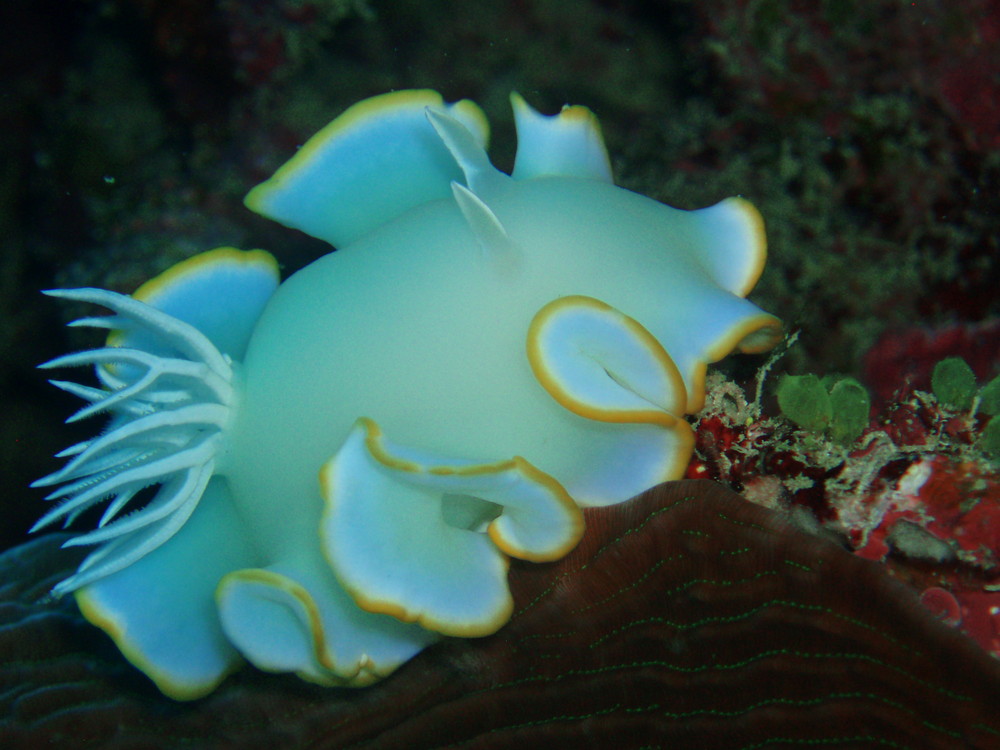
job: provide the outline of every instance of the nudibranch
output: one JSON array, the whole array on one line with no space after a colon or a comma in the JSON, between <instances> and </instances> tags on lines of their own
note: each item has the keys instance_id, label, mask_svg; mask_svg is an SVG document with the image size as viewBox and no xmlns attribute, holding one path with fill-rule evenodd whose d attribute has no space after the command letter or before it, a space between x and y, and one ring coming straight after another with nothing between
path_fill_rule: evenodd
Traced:
<instances>
[{"instance_id":1,"label":"nudibranch","mask_svg":"<svg viewBox=\"0 0 1000 750\"><path fill-rule=\"evenodd\" d=\"M42 367L95 366L99 386L52 381L89 403L70 420L105 413L111 421L98 437L63 450L64 468L36 482L61 501L35 527L70 521L107 499L97 528L67 542L97 547L53 594L74 592L83 614L112 637L126 657L173 699L192 699L209 693L242 661L330 686L362 686L382 678L442 636L485 636L500 629L512 612L506 577L510 557L546 562L566 555L584 533L582 508L619 503L684 471L692 451L693 431L684 416L703 405L705 366L733 350L762 351L776 343L780 322L745 299L764 267L765 237L757 210L738 197L695 212L675 209L616 186L598 124L590 110L576 105L543 117L515 94L512 99L519 144L512 175L495 170L486 154L489 127L481 110L469 100L448 104L433 90L384 94L354 105L304 145L274 176L247 194L248 208L338 247L280 284L276 261L267 252L218 248L188 259L126 296L98 289L57 290L49 295L105 307L113 314L74 323L110 330L105 347L56 358Z\"/></svg>"}]
</instances>

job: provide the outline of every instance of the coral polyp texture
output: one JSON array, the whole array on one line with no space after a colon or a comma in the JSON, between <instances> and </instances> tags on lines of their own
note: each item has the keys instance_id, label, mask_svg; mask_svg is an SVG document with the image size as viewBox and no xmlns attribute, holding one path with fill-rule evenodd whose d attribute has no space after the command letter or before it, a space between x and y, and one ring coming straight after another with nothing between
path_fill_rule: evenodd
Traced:
<instances>
[{"instance_id":1,"label":"coral polyp texture","mask_svg":"<svg viewBox=\"0 0 1000 750\"><path fill-rule=\"evenodd\" d=\"M0 739L5 747L86 746L109 748L239 747L250 750L351 747L361 750L428 750L432 748L591 747L639 748L868 747L993 750L1000 738L1000 664L984 656L973 643L923 610L914 594L880 567L798 527L783 513L755 506L715 482L691 481L662 484L628 503L583 511L589 532L565 558L545 566L511 562L514 614L508 626L489 639L450 639L425 650L392 677L363 691L331 691L245 670L203 700L178 708L130 673L63 602L31 603L62 572L66 558L45 538L0 556L9 583L0 592L0 707ZM26 664L21 654L28 643L36 659Z\"/></svg>"},{"instance_id":2,"label":"coral polyp texture","mask_svg":"<svg viewBox=\"0 0 1000 750\"><path fill-rule=\"evenodd\" d=\"M512 175L494 169L485 152L489 131L484 114L469 100L446 104L435 91L389 93L354 105L302 147L273 177L248 193L247 207L338 247L279 286L277 263L267 252L218 248L190 258L126 296L95 289L61 290L55 296L106 307L113 315L82 319L75 324L111 330L105 347L57 358L46 367L94 366L100 386L55 382L89 403L72 420L105 412L111 419L101 436L67 448L65 467L37 482L61 502L36 525L70 521L108 499L97 529L70 539L68 545L97 545L76 572L54 587L57 595L73 592L85 617L108 632L128 659L174 699L206 696L245 659L267 672L289 672L324 686L363 686L382 679L442 636L488 636L508 622L514 607L506 576L512 559L543 563L565 557L585 533L582 507L615 505L685 472L695 440L686 416L704 403L706 366L734 350L762 352L779 340L780 324L746 299L763 269L766 244L760 215L737 197L698 211L680 211L615 186L596 117L578 105L546 118L512 95L519 145Z\"/></svg>"}]
</instances>

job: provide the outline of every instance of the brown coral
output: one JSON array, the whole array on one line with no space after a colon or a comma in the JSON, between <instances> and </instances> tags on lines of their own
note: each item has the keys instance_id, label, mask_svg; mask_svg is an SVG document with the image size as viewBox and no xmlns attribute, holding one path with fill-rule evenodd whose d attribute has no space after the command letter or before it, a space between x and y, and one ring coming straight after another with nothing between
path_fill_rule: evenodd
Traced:
<instances>
[{"instance_id":1,"label":"brown coral","mask_svg":"<svg viewBox=\"0 0 1000 750\"><path fill-rule=\"evenodd\" d=\"M664 484L625 504L588 511L588 535L568 558L547 566L516 566L512 573L518 613L508 626L490 638L448 642L429 649L383 683L361 690L322 689L248 670L197 703L180 705L163 698L64 603L36 601L41 592L76 562L55 549L60 537L44 538L0 557L6 582L0 601L0 742L6 748L65 747L357 748L508 747L758 747L777 740L834 746L996 747L1000 734L1000 667L960 634L935 621L918 605L915 595L886 577L880 568L795 528L780 514L750 504L719 485L704 480Z\"/></svg>"}]
</instances>

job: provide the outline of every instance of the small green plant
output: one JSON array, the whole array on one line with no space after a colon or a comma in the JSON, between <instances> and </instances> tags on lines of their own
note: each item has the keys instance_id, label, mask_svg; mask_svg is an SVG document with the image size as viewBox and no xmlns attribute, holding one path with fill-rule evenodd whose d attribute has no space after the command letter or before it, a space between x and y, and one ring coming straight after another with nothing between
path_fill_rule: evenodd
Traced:
<instances>
[{"instance_id":1,"label":"small green plant","mask_svg":"<svg viewBox=\"0 0 1000 750\"><path fill-rule=\"evenodd\" d=\"M981 389L977 386L975 374L965 360L959 357L951 357L938 362L932 373L932 392L939 402L956 411L968 410L975 403L977 412L990 416L1000 414L1000 375L994 378ZM978 393L978 402L975 401Z\"/></svg>"},{"instance_id":2,"label":"small green plant","mask_svg":"<svg viewBox=\"0 0 1000 750\"><path fill-rule=\"evenodd\" d=\"M984 387L980 393L980 400L979 411L991 416L1000 414L1000 376L997 376Z\"/></svg>"},{"instance_id":3,"label":"small green plant","mask_svg":"<svg viewBox=\"0 0 1000 750\"><path fill-rule=\"evenodd\" d=\"M1000 415L1000 384L1000 376L996 376L981 389L978 388L974 372L964 359L957 357L952 357L943 360L936 365L932 373L932 390L935 397L945 406L958 411L973 409L975 413L989 417L989 421L982 430L976 444L987 455L996 460L1000 460Z\"/></svg>"},{"instance_id":4,"label":"small green plant","mask_svg":"<svg viewBox=\"0 0 1000 750\"><path fill-rule=\"evenodd\" d=\"M993 459L1000 459L1000 419L992 418L981 434L978 443L980 448Z\"/></svg>"},{"instance_id":5,"label":"small green plant","mask_svg":"<svg viewBox=\"0 0 1000 750\"><path fill-rule=\"evenodd\" d=\"M785 375L779 382L777 390L778 403L783 415L803 429L818 432L826 432L832 440L845 445L852 443L864 430L869 421L870 401L868 393L858 381L852 378L827 377L821 380L814 374L797 376Z\"/></svg>"},{"instance_id":6,"label":"small green plant","mask_svg":"<svg viewBox=\"0 0 1000 750\"><path fill-rule=\"evenodd\" d=\"M866 390L858 381L851 378L844 378L835 382L829 392L833 415L830 427L831 438L835 441L844 444L849 444L859 437L869 423L870 407L870 399Z\"/></svg>"},{"instance_id":7,"label":"small green plant","mask_svg":"<svg viewBox=\"0 0 1000 750\"><path fill-rule=\"evenodd\" d=\"M823 431L829 424L832 414L832 408L827 390L817 376L810 374L800 376L784 375L779 382L777 393L778 403L783 414L801 428L813 431Z\"/></svg>"},{"instance_id":8,"label":"small green plant","mask_svg":"<svg viewBox=\"0 0 1000 750\"><path fill-rule=\"evenodd\" d=\"M932 391L940 403L959 411L966 410L971 406L977 391L977 386L975 376L970 366L961 357L950 357L938 362L933 369L931 381Z\"/></svg>"}]
</instances>

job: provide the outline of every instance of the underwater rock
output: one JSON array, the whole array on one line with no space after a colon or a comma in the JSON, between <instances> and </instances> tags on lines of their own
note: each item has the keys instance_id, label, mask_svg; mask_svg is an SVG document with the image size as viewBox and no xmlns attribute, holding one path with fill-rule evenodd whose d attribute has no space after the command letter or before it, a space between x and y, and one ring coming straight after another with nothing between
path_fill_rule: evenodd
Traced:
<instances>
[{"instance_id":1,"label":"underwater rock","mask_svg":"<svg viewBox=\"0 0 1000 750\"><path fill-rule=\"evenodd\" d=\"M514 561L510 574L516 612L507 626L487 638L446 640L425 650L383 682L364 689L315 688L296 679L244 669L204 699L182 704L167 699L121 658L109 639L84 621L70 601L42 599L50 586L79 562L80 552L57 550L65 535L49 535L0 556L0 746L13 749L46 746L120 748L427 748L458 745L469 748L549 747L757 747L778 741L839 747L991 748L1000 743L1000 666L961 634L935 620L919 604L916 594L889 578L880 567L801 530L782 514L751 504L720 485L700 480L662 484L621 505L586 510L587 532L577 548L561 561L540 566Z\"/></svg>"}]
</instances>

